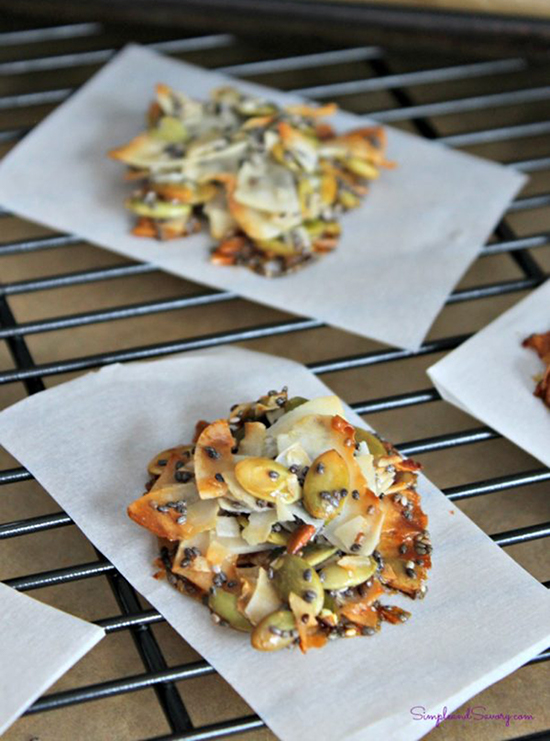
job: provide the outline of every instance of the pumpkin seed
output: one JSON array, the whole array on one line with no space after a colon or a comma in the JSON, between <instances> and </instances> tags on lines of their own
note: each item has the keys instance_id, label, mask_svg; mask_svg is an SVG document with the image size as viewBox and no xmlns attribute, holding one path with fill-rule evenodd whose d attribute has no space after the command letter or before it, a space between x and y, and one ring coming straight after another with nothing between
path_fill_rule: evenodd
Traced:
<instances>
[{"instance_id":1,"label":"pumpkin seed","mask_svg":"<svg viewBox=\"0 0 550 741\"><path fill-rule=\"evenodd\" d=\"M381 173L371 164L361 159L353 157L346 160L345 163L346 168L355 174L363 178L370 179L377 179Z\"/></svg>"},{"instance_id":2,"label":"pumpkin seed","mask_svg":"<svg viewBox=\"0 0 550 741\"><path fill-rule=\"evenodd\" d=\"M183 142L189 138L189 134L187 128L180 119L170 116L163 116L158 122L156 128L153 128L150 133L155 138L171 143Z\"/></svg>"},{"instance_id":3,"label":"pumpkin seed","mask_svg":"<svg viewBox=\"0 0 550 741\"><path fill-rule=\"evenodd\" d=\"M238 611L237 606L238 595L221 589L215 589L209 596L208 604L211 610L228 623L231 627L244 632L249 632L253 629L251 623Z\"/></svg>"},{"instance_id":4,"label":"pumpkin seed","mask_svg":"<svg viewBox=\"0 0 550 741\"><path fill-rule=\"evenodd\" d=\"M251 642L253 647L258 650L265 651L273 651L285 648L293 643L295 639L296 622L293 613L288 610L280 610L266 616L253 630L251 636Z\"/></svg>"},{"instance_id":5,"label":"pumpkin seed","mask_svg":"<svg viewBox=\"0 0 550 741\"><path fill-rule=\"evenodd\" d=\"M358 207L360 204L360 198L350 191L341 189L338 195L338 202L346 209L352 209Z\"/></svg>"},{"instance_id":6,"label":"pumpkin seed","mask_svg":"<svg viewBox=\"0 0 550 741\"><path fill-rule=\"evenodd\" d=\"M331 564L320 571L320 578L324 589L329 590L340 590L357 586L368 580L376 571L377 565L374 559L370 559L369 564L360 566L354 569L344 568L336 564Z\"/></svg>"},{"instance_id":7,"label":"pumpkin seed","mask_svg":"<svg viewBox=\"0 0 550 741\"><path fill-rule=\"evenodd\" d=\"M283 601L288 602L290 593L294 593L312 605L312 609L315 614L319 613L323 606L324 599L323 586L317 574L306 560L297 556L287 554L282 558L279 566L274 573L273 585Z\"/></svg>"},{"instance_id":8,"label":"pumpkin seed","mask_svg":"<svg viewBox=\"0 0 550 741\"><path fill-rule=\"evenodd\" d=\"M275 501L278 496L285 502L290 503L297 501L301 494L295 475L290 473L284 466L268 458L256 457L250 457L238 462L235 468L235 475L239 484L249 493L257 498L271 502ZM296 486L291 485L296 482Z\"/></svg>"},{"instance_id":9,"label":"pumpkin seed","mask_svg":"<svg viewBox=\"0 0 550 741\"><path fill-rule=\"evenodd\" d=\"M274 238L269 240L256 240L256 246L262 251L279 255L285 256L298 254L298 252L295 248L292 242Z\"/></svg>"},{"instance_id":10,"label":"pumpkin seed","mask_svg":"<svg viewBox=\"0 0 550 741\"><path fill-rule=\"evenodd\" d=\"M296 396L291 398L285 403L284 408L285 413L291 412L295 409L308 401L305 397Z\"/></svg>"},{"instance_id":11,"label":"pumpkin seed","mask_svg":"<svg viewBox=\"0 0 550 741\"><path fill-rule=\"evenodd\" d=\"M313 517L324 520L334 517L341 509L344 499L341 493L349 488L349 473L347 465L342 456L335 450L329 450L317 457L310 467L305 479L303 489L303 500L305 508Z\"/></svg>"},{"instance_id":12,"label":"pumpkin seed","mask_svg":"<svg viewBox=\"0 0 550 741\"><path fill-rule=\"evenodd\" d=\"M163 219L179 217L188 217L191 213L191 206L188 204L178 203L174 203L158 200L148 203L138 198L131 198L126 200L125 204L128 209L139 216Z\"/></svg>"},{"instance_id":13,"label":"pumpkin seed","mask_svg":"<svg viewBox=\"0 0 550 741\"><path fill-rule=\"evenodd\" d=\"M339 608L335 598L327 591L325 593L323 608L322 612L329 611L334 614L338 616L339 614Z\"/></svg>"},{"instance_id":14,"label":"pumpkin seed","mask_svg":"<svg viewBox=\"0 0 550 741\"><path fill-rule=\"evenodd\" d=\"M314 567L324 562L325 561L337 552L337 548L333 546L327 546L319 544L312 544L305 547L302 558L307 561L310 565Z\"/></svg>"},{"instance_id":15,"label":"pumpkin seed","mask_svg":"<svg viewBox=\"0 0 550 741\"><path fill-rule=\"evenodd\" d=\"M309 221L303 224L312 239L314 239L323 236L339 236L341 233L341 228L337 221L324 221L320 219Z\"/></svg>"},{"instance_id":16,"label":"pumpkin seed","mask_svg":"<svg viewBox=\"0 0 550 741\"><path fill-rule=\"evenodd\" d=\"M289 536L289 534L285 532L277 532L272 530L267 539L267 542L279 546L286 546Z\"/></svg>"},{"instance_id":17,"label":"pumpkin seed","mask_svg":"<svg viewBox=\"0 0 550 741\"><path fill-rule=\"evenodd\" d=\"M373 433L359 427L355 427L355 437L357 442L365 442L369 448L369 452L376 458L382 456L386 456L387 452L385 447L380 439Z\"/></svg>"}]
</instances>

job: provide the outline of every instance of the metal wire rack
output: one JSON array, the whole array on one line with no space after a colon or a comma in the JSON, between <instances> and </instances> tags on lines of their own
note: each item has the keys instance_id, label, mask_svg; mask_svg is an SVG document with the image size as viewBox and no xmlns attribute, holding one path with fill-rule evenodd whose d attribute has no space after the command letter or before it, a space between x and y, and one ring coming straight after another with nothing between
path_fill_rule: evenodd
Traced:
<instances>
[{"instance_id":1,"label":"metal wire rack","mask_svg":"<svg viewBox=\"0 0 550 741\"><path fill-rule=\"evenodd\" d=\"M402 127L449 146L465 148L534 175L529 192L516 200L461 286L449 298L440 335L428 339L417 353L381 347L327 328L316 320L288 317L242 301L230 292L211 291L159 274L152 265L112 261L97 249L87 251L99 264L70 269L82 242L74 235L42 234L5 211L0 212L3 234L15 235L0 242L0 267L18 278L0 283L0 338L9 352L0 373L0 388L22 389L13 398L45 389L49 379L116 362L158 357L178 352L236 342L258 345L282 336L311 370L346 389L346 374L373 372L379 366L389 376L408 375L414 363L456 348L471 332L463 332L456 308L473 306L473 329L500 311L502 297L527 291L539 285L550 273L550 236L544 210L550 203L548 176L550 169L550 86L546 85L550 64L533 65L521 58L483 59L403 56L397 50L378 47L331 48L311 38L297 49L280 39L261 47L227 34L208 34L174 39L174 30L107 29L96 23L26 28L23 21L11 18L0 29L0 146L6 149L23 136L39 118L64 99L128 40L140 40L159 50L234 74L296 91L315 99L335 99L343 106ZM98 552L96 560L5 579L8 585L24 591L106 576L119 604L119 614L96 620L109 635L129 631L143 664L143 672L48 694L34 703L28 715L153 688L170 730L154 741L214 739L262 729L262 721L253 715L195 726L185 705L186 681L215 674L204 660L170 666L153 631L164 619L154 610L143 606L134 590ZM465 503L510 490L529 507L529 493L550 483L550 472L522 457L524 469L444 488L450 500ZM418 455L477 450L500 437L490 428L464 425L464 418L456 428L399 444L403 453ZM391 415L400 415L396 429L417 408L440 401L434 388L420 388L352 403L354 410L391 427ZM73 525L66 513L56 511L0 524L0 539L11 539ZM503 530L490 535L500 547L531 543L550 536L550 520ZM120 344L114 328L127 321L142 322L155 316L156 337L172 334L171 340L134 345L126 338ZM131 285L134 279L155 281L161 295L112 306L112 297L122 285ZM63 289L77 289L86 309L49 317L47 296L53 296L51 306L62 308ZM69 341L72 331L104 324L100 336L110 349L87 355L84 333ZM0 470L0 484L19 492L32 475L20 467ZM241 307L239 323L218 330L218 317L233 306ZM32 345L34 337L54 337L62 351L51 354L53 343ZM17 319L36 293L32 311L39 318ZM102 288L110 299L105 308L92 308ZM50 275L48 257L69 268ZM171 314L184 319L176 332L166 324ZM196 310L211 313L195 332ZM325 356L328 336L338 354ZM550 648L529 664L550 660ZM520 738L543 738L546 730ZM179 295L165 297L175 285ZM543 225L533 234L533 224ZM131 288L122 295L135 296Z\"/></svg>"}]
</instances>

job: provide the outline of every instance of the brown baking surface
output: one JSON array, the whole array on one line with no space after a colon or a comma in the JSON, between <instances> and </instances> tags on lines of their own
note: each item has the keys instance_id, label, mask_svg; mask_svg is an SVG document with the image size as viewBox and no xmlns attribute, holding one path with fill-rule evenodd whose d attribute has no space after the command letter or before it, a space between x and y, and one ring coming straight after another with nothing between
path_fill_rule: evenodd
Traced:
<instances>
[{"instance_id":1,"label":"brown baking surface","mask_svg":"<svg viewBox=\"0 0 550 741\"><path fill-rule=\"evenodd\" d=\"M524 16L546 18L550 18L550 7L546 0L336 0L336 2L342 1L368 5L376 4L382 6L386 5L407 8L466 12L510 15L515 16ZM319 0L310 0L310 2L319 2Z\"/></svg>"},{"instance_id":2,"label":"brown baking surface","mask_svg":"<svg viewBox=\"0 0 550 741\"><path fill-rule=\"evenodd\" d=\"M274 310L239 300L221 304L27 336L35 362L41 363L279 321L288 317ZM131 741L170 733L152 688L22 718L2 737L7 741L47 741L104 740ZM465 707L484 706L488 713L521 713L534 715L534 721L512 722L508 728L501 721L468 723L447 722L428 736L439 741L501 740L547 728L550 723L548 696L550 664L546 662L521 669L471 700ZM20 322L188 294L205 289L168 275L156 274L12 296L9 304ZM441 488L539 468L540 464L507 441L501 439L420 456L428 476ZM73 525L1 542L0 575L1 580L97 560L93 548ZM425 370L439 356L428 356L325 375L322 379L349 403L429 388ZM489 534L550 520L548 484L540 484L462 501L458 505ZM478 427L480 423L441 401L367 416L369 423L395 443ZM3 283L121 263L121 258L86 244L1 258L0 265ZM52 688L52 692L142 673L144 669L128 630L109 635ZM381 348L376 343L328 328L247 342L244 346L309 363ZM100 576L32 591L32 596L91 621L120 614L106 577ZM245 703L217 676L178 682L179 691L196 727L251 714ZM524 295L516 292L490 299L455 304L444 309L431 332L431 338L466 334L482 327ZM0 497L0 523L58 512L57 504L33 481L3 487ZM466 287L522 277L519 269L507 255L479 260L460 283ZM548 542L542 539L507 549L508 554L539 580L550 580ZM165 622L151 627L170 667L200 659ZM543 140L525 139L520 152L515 141L476 147L471 151L504 160L546 155ZM440 133L496 125L493 110L437 120ZM541 209L511 216L510 221L520 236L550 230L550 214ZM306 72L265 76L261 81L276 85L311 85L327 79L327 70L312 70ZM41 228L10 218L2 220L2 243L47 233ZM390 105L387 92L347 98L347 107L374 110ZM487 91L488 81L467 80L446 87L445 96L464 97ZM22 383L0 385L0 407L4 407L26 396ZM225 53L223 64L268 56L266 52L240 47ZM48 81L48 87L63 87L82 78L82 70L71 69ZM505 111L502 125L529 122L530 112L519 106ZM549 173L537 173L523 195L549 191ZM395 59L395 70L438 65L437 60ZM441 89L426 86L415 90L417 104L441 96ZM210 56L196 53L185 57L191 61L222 64L219 50ZM22 125L22 114L1 113L2 127ZM275 738L266 730L234 736L251 741ZM0 368L14 367L4 342L0 342ZM541 264L550 271L550 246L535 252ZM513 89L527 82L520 72L503 83ZM530 73L529 84L534 87L549 71L542 69ZM75 376L67 374L45 378L48 387ZM1 469L18 465L0 451ZM330 68L331 78L346 77L344 68ZM536 112L540 118L550 111L549 105L541 103ZM7 82L0 82L0 95L11 92ZM0 50L0 61L14 54ZM349 75L357 72L352 65L344 66ZM418 677L420 705L422 677ZM127 492L129 500L139 492Z\"/></svg>"}]
</instances>

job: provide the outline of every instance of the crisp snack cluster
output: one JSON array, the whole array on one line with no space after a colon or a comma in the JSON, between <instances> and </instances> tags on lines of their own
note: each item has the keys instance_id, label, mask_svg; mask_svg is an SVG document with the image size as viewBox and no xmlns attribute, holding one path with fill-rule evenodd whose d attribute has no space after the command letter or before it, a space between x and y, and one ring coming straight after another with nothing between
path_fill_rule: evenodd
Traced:
<instances>
[{"instance_id":1,"label":"crisp snack cluster","mask_svg":"<svg viewBox=\"0 0 550 741\"><path fill-rule=\"evenodd\" d=\"M163 451L150 462L148 470L152 477L147 492L129 506L129 516L160 538L159 578L167 578L178 590L208 604L215 622L251 634L252 647L269 652L297 643L303 651L324 645L329 638L374 635L383 622L404 623L410 613L382 603L386 594L397 591L415 599L424 597L432 547L416 487L418 464L403 457L386 442L347 421L340 400L333 395L308 401L300 397L288 398L286 389L270 392L256 402L234 405L228 419L198 423L195 443Z\"/></svg>"},{"instance_id":2,"label":"crisp snack cluster","mask_svg":"<svg viewBox=\"0 0 550 741\"><path fill-rule=\"evenodd\" d=\"M545 370L538 381L534 394L538 397L550 408L550 331L540 334L534 334L529 337L522 343L524 347L533 349L546 366Z\"/></svg>"},{"instance_id":3,"label":"crisp snack cluster","mask_svg":"<svg viewBox=\"0 0 550 741\"><path fill-rule=\"evenodd\" d=\"M336 247L341 230L339 217L342 212L359 206L367 191L367 182L380 176L380 168L392 165L385 158L385 133L382 127L367 127L338 136L322 118L336 111L334 103L317 108L299 104L282 108L271 102L246 95L230 87L213 90L209 101L197 101L162 84L157 86L157 95L148 112L148 129L126 145L110 152L110 156L130 166L128 178L140 184L125 206L139 218L132 234L166 240L184 236L201 230L201 217L207 221L211 236L218 244L212 254L211 261L220 265L242 265L265 276L279 276L299 268Z\"/></svg>"}]
</instances>

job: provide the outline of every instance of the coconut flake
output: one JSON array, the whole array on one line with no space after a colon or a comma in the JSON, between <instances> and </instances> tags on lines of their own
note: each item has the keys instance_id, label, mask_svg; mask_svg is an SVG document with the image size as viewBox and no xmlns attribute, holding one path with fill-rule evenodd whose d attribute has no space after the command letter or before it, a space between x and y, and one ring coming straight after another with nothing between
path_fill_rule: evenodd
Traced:
<instances>
[{"instance_id":1,"label":"coconut flake","mask_svg":"<svg viewBox=\"0 0 550 741\"><path fill-rule=\"evenodd\" d=\"M242 537L249 545L257 545L266 542L271 530L272 526L277 522L278 518L277 512L274 508L266 511L252 513L249 517L248 525L242 530Z\"/></svg>"},{"instance_id":2,"label":"coconut flake","mask_svg":"<svg viewBox=\"0 0 550 741\"><path fill-rule=\"evenodd\" d=\"M260 568L254 590L244 610L245 615L250 621L254 625L258 624L265 616L279 609L281 601L270 581L265 569Z\"/></svg>"}]
</instances>

